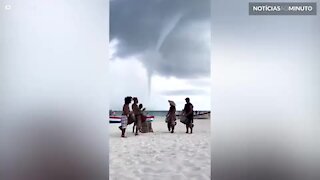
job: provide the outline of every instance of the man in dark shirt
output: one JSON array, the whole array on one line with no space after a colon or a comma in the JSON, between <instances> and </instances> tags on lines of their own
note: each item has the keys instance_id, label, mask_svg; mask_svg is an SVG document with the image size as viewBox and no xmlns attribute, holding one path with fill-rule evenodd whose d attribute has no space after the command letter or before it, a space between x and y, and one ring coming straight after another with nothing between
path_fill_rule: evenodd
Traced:
<instances>
[{"instance_id":1,"label":"man in dark shirt","mask_svg":"<svg viewBox=\"0 0 320 180\"><path fill-rule=\"evenodd\" d=\"M184 108L184 112L187 119L186 124L186 133L189 133L189 127L190 129L190 133L192 133L193 127L194 126L193 123L193 106L190 102L190 98L187 97L185 100L186 100L186 103Z\"/></svg>"}]
</instances>

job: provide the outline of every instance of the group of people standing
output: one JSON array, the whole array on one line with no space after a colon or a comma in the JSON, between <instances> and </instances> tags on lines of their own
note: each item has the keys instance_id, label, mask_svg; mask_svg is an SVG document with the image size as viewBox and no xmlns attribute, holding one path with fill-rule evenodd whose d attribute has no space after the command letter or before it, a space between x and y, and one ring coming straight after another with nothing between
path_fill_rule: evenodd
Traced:
<instances>
[{"instance_id":1,"label":"group of people standing","mask_svg":"<svg viewBox=\"0 0 320 180\"><path fill-rule=\"evenodd\" d=\"M182 112L180 119L180 121L186 125L186 133L189 133L189 128L191 134L193 131L194 124L193 123L193 114L194 116L193 110L193 106L190 102L190 98L186 97L188 98L185 99L186 103ZM169 100L170 107L168 112L166 116L166 120L168 129L172 133L174 133L174 129L176 124L176 106L174 102L174 101Z\"/></svg>"},{"instance_id":2,"label":"group of people standing","mask_svg":"<svg viewBox=\"0 0 320 180\"><path fill-rule=\"evenodd\" d=\"M134 123L133 130L133 131L137 136L142 130L141 131L142 125L141 127L142 123L146 121L146 117L143 112L144 112L145 108L144 109L142 104L139 104L138 106L138 98L136 97L127 96L124 100L125 101L123 107L121 119L121 126L119 126L119 128L121 131L122 132L121 137L125 137L125 133L126 131L127 125ZM132 109L132 111L130 111L130 104L132 101L133 99L133 103L131 107ZM152 132L152 127L148 127L151 128L148 130Z\"/></svg>"},{"instance_id":3,"label":"group of people standing","mask_svg":"<svg viewBox=\"0 0 320 180\"><path fill-rule=\"evenodd\" d=\"M141 124L145 122L147 118L144 114L145 109L142 104L138 104L138 98L136 97L127 96L126 98L125 96L124 102L121 119L121 126L120 124L119 128L121 131L121 137L125 137L125 133L126 131L127 125L134 123L133 130L133 131L137 136L141 130ZM193 123L193 106L190 102L190 98L186 98L185 100L186 102L180 118L182 123L186 124L186 133L189 133L189 128L191 134L194 126ZM176 106L174 102L174 101L169 100L170 107L168 112L166 116L166 121L169 132L174 133L174 130L177 123L176 122ZM131 107L133 111L130 111L130 104L133 99L133 103ZM150 132L153 132L152 127L151 128Z\"/></svg>"}]
</instances>

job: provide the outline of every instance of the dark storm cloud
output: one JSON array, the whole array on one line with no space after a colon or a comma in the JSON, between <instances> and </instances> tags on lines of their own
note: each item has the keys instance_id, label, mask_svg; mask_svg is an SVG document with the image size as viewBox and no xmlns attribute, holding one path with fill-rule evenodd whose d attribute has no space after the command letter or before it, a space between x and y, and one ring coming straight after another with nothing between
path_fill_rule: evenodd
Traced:
<instances>
[{"instance_id":1,"label":"dark storm cloud","mask_svg":"<svg viewBox=\"0 0 320 180\"><path fill-rule=\"evenodd\" d=\"M199 90L173 90L163 91L162 93L163 95L174 96L178 96L182 95L180 96L191 95L204 95L209 93L203 90L197 89Z\"/></svg>"},{"instance_id":2,"label":"dark storm cloud","mask_svg":"<svg viewBox=\"0 0 320 180\"><path fill-rule=\"evenodd\" d=\"M110 40L118 39L116 56L123 57L138 55L140 59L148 70L150 74L156 73L165 76L173 76L185 78L190 78L202 76L208 76L210 73L210 0L151 0L117 0L110 3Z\"/></svg>"}]
</instances>

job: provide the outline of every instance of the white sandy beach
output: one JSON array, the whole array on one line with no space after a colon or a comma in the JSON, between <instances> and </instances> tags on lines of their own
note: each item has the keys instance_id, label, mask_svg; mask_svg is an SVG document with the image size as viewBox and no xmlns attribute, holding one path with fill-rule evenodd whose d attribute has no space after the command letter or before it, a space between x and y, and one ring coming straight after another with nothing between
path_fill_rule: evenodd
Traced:
<instances>
[{"instance_id":1,"label":"white sandy beach","mask_svg":"<svg viewBox=\"0 0 320 180\"><path fill-rule=\"evenodd\" d=\"M111 180L123 180L127 179L138 180L171 180L209 180L211 176L210 139L210 120L196 120L195 118L194 123L195 125L193 134L186 134L185 125L177 121L176 129L174 134L169 133L165 122L157 120L152 123L154 133L141 133L136 137L132 132L132 125L128 126L126 134L128 138L120 138L120 131L118 128L119 124L110 124L110 133L109 172L109 176Z\"/></svg>"}]
</instances>

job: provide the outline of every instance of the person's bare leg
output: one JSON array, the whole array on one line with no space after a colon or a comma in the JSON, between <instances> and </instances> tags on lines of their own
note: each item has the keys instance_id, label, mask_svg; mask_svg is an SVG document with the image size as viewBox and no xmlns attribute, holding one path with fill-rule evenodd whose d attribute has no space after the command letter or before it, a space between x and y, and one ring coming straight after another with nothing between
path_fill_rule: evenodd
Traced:
<instances>
[{"instance_id":1,"label":"person's bare leg","mask_svg":"<svg viewBox=\"0 0 320 180\"><path fill-rule=\"evenodd\" d=\"M142 133L142 121L139 128L139 132Z\"/></svg>"},{"instance_id":2,"label":"person's bare leg","mask_svg":"<svg viewBox=\"0 0 320 180\"><path fill-rule=\"evenodd\" d=\"M171 129L170 124L168 121L167 125L169 133Z\"/></svg>"},{"instance_id":3,"label":"person's bare leg","mask_svg":"<svg viewBox=\"0 0 320 180\"><path fill-rule=\"evenodd\" d=\"M136 126L134 122L132 132L134 133L135 126Z\"/></svg>"},{"instance_id":4,"label":"person's bare leg","mask_svg":"<svg viewBox=\"0 0 320 180\"><path fill-rule=\"evenodd\" d=\"M171 134L172 133L174 133L174 126L172 126Z\"/></svg>"},{"instance_id":5,"label":"person's bare leg","mask_svg":"<svg viewBox=\"0 0 320 180\"><path fill-rule=\"evenodd\" d=\"M121 137L125 137L125 132L126 128L122 128L122 133Z\"/></svg>"},{"instance_id":6,"label":"person's bare leg","mask_svg":"<svg viewBox=\"0 0 320 180\"><path fill-rule=\"evenodd\" d=\"M187 124L186 127L186 133L190 132L188 131L189 129Z\"/></svg>"},{"instance_id":7,"label":"person's bare leg","mask_svg":"<svg viewBox=\"0 0 320 180\"><path fill-rule=\"evenodd\" d=\"M151 121L149 124L149 132L153 132L152 125Z\"/></svg>"},{"instance_id":8,"label":"person's bare leg","mask_svg":"<svg viewBox=\"0 0 320 180\"><path fill-rule=\"evenodd\" d=\"M138 132L141 132L142 124L142 122L141 115L138 121Z\"/></svg>"},{"instance_id":9,"label":"person's bare leg","mask_svg":"<svg viewBox=\"0 0 320 180\"><path fill-rule=\"evenodd\" d=\"M141 118L139 117L137 117L136 126L136 130L135 135L138 135L138 132L140 128L141 124Z\"/></svg>"},{"instance_id":10,"label":"person's bare leg","mask_svg":"<svg viewBox=\"0 0 320 180\"><path fill-rule=\"evenodd\" d=\"M138 135L138 126L136 126L136 130L135 135Z\"/></svg>"},{"instance_id":11,"label":"person's bare leg","mask_svg":"<svg viewBox=\"0 0 320 180\"><path fill-rule=\"evenodd\" d=\"M191 135L192 134L194 125L193 124L193 119L190 124L191 133L190 131Z\"/></svg>"}]
</instances>

